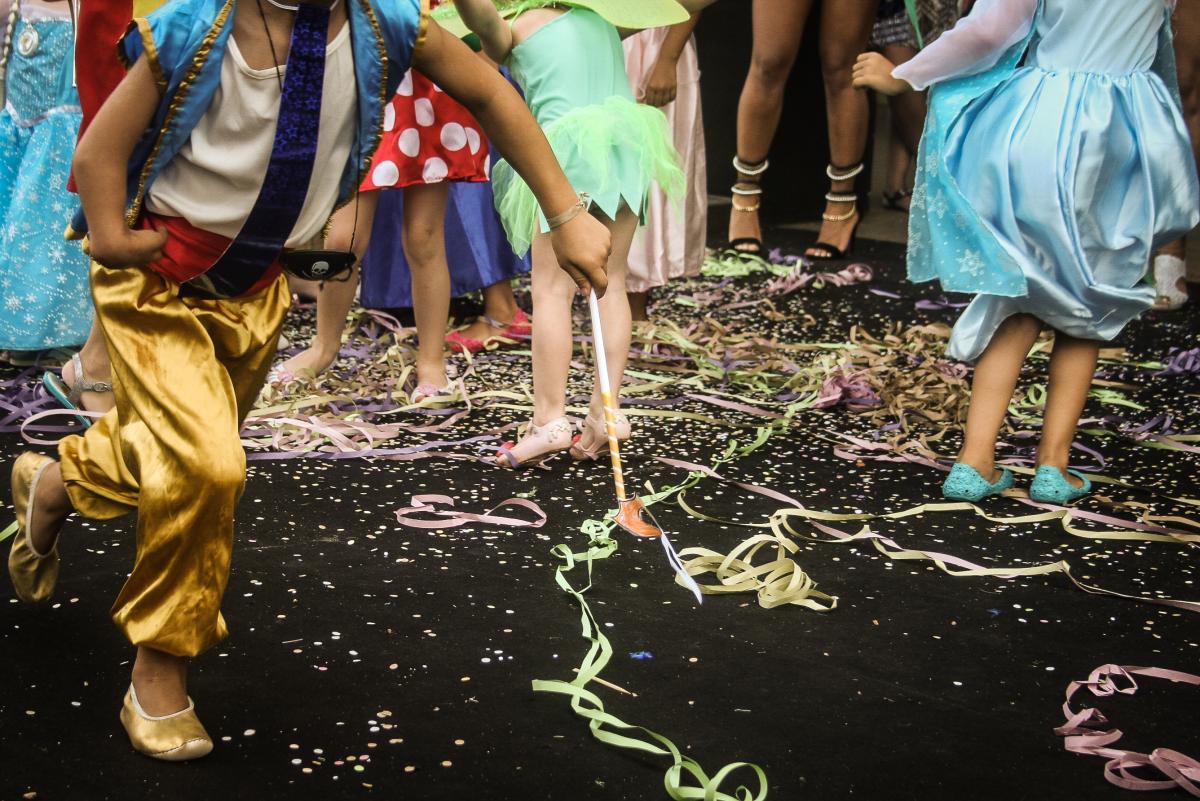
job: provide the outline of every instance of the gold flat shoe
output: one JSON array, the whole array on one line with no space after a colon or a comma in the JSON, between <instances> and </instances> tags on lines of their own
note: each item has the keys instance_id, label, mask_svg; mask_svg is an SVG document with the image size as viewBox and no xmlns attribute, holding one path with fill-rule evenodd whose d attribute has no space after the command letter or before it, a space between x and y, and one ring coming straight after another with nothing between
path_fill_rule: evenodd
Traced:
<instances>
[{"instance_id":1,"label":"gold flat shoe","mask_svg":"<svg viewBox=\"0 0 1200 801\"><path fill-rule=\"evenodd\" d=\"M19 456L12 468L11 481L14 508L16 512L18 529L14 537L8 560L9 574L18 598L25 603L42 603L50 599L53 594L59 573L60 564L57 549L57 538L49 553L41 554L33 546L29 533L38 483L46 468L54 464L54 460L46 456L31 452L25 452Z\"/></svg>"},{"instance_id":2,"label":"gold flat shoe","mask_svg":"<svg viewBox=\"0 0 1200 801\"><path fill-rule=\"evenodd\" d=\"M164 761L187 761L205 756L213 750L213 742L195 713L193 701L189 697L187 708L166 716L150 716L142 709L131 684L125 697L120 719L134 749L144 755Z\"/></svg>"}]
</instances>

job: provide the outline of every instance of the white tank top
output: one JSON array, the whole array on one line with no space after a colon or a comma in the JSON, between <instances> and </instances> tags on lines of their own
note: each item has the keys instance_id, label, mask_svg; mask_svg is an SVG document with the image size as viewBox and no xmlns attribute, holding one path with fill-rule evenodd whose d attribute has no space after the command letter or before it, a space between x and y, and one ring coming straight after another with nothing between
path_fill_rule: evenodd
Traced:
<instances>
[{"instance_id":1,"label":"white tank top","mask_svg":"<svg viewBox=\"0 0 1200 801\"><path fill-rule=\"evenodd\" d=\"M158 215L181 217L197 228L232 239L238 235L259 194L273 148L281 92L275 67L260 70L249 68L231 35L221 69L220 85L207 111L192 132L188 141L152 184L145 207ZM316 160L303 208L286 246L305 247L320 236L335 206L341 178L355 142L356 83L348 22L328 45Z\"/></svg>"}]
</instances>

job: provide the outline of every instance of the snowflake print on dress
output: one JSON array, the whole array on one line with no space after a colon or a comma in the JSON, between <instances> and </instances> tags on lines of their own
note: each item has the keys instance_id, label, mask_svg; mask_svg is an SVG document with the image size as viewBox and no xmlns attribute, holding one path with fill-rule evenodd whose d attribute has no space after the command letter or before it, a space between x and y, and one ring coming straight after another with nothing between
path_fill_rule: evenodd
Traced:
<instances>
[{"instance_id":1,"label":"snowflake print on dress","mask_svg":"<svg viewBox=\"0 0 1200 801\"><path fill-rule=\"evenodd\" d=\"M77 244L64 242L63 235L77 202L66 191L66 182L81 117L77 95L73 87L71 22L67 19L17 20L14 41L28 30L37 31L39 46L28 55L13 47L7 69L8 104L0 114L0 298L0 350L31 351L77 346L86 339L92 320L88 278L89 261Z\"/></svg>"}]
</instances>

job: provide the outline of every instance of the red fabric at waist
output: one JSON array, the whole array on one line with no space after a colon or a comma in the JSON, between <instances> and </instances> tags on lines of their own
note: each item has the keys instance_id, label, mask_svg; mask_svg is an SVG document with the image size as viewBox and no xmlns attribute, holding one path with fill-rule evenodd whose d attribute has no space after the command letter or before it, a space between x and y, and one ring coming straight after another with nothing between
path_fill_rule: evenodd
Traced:
<instances>
[{"instance_id":1,"label":"red fabric at waist","mask_svg":"<svg viewBox=\"0 0 1200 801\"><path fill-rule=\"evenodd\" d=\"M143 216L139 227L168 233L161 259L147 264L147 268L176 282L182 284L205 273L225 252L232 240L193 226L185 218L163 216L147 212ZM282 273L282 266L277 259L256 283L239 298L254 294L270 285Z\"/></svg>"}]
</instances>

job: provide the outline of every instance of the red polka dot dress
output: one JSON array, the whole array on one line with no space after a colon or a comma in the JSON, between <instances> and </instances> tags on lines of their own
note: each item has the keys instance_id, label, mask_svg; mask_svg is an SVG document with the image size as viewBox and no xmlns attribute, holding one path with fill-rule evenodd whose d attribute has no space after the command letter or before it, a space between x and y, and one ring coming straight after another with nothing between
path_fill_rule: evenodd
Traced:
<instances>
[{"instance_id":1,"label":"red polka dot dress","mask_svg":"<svg viewBox=\"0 0 1200 801\"><path fill-rule=\"evenodd\" d=\"M425 76L411 69L405 75L395 95L385 109L384 132L370 172L361 187L362 192L449 181L485 182L489 180L490 163L488 142L479 124L463 106L451 98Z\"/></svg>"}]
</instances>

